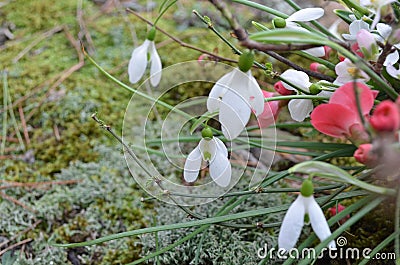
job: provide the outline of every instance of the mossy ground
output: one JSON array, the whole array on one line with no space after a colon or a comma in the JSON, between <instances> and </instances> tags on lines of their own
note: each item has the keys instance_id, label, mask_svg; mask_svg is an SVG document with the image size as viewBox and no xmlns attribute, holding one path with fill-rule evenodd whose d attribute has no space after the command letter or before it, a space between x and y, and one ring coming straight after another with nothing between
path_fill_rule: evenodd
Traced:
<instances>
[{"instance_id":1,"label":"mossy ground","mask_svg":"<svg viewBox=\"0 0 400 265\"><path fill-rule=\"evenodd\" d=\"M6 199L0 199L0 243L8 239L13 239L7 246L29 238L33 240L22 248L16 248L18 255L18 264L125 264L153 251L154 242L149 237L131 238L85 248L69 249L55 248L46 244L49 239L59 242L77 242L152 225L154 212L158 217L157 224L177 222L183 218L180 213L171 217L172 209L161 207L154 209L153 203L144 204L139 201L142 196L146 196L131 178L117 142L106 134L90 117L95 112L118 133L122 130L124 114L131 94L106 78L89 62L66 78L62 83L54 85L62 73L78 63L79 53L74 46L79 46L79 42L72 43L68 38L68 33L77 41L79 36L86 48L100 65L124 82L128 83L126 68L134 44L139 45L145 38L147 26L133 15L126 15L123 8L109 8L105 14L93 1L82 0L83 19L91 41L80 33L82 28L77 19L77 7L80 1L17 0L8 2L0 8L0 23L7 22L15 24L14 39L0 47L0 71L7 76L8 91L13 102L26 96L22 102L13 108L22 138L23 132L18 106L22 108L24 115L31 118L26 121L30 144L24 141L25 149L19 148L12 119L8 118L6 148L4 154L0 154L0 179L7 181L29 182L78 180L76 184L47 186L38 188L10 188L4 190L5 194L18 200L33 211L24 208ZM190 14L194 8L213 18L206 4L196 1L183 1L179 7L175 7L160 20L159 26L184 41L210 51L217 51L222 56L233 57L230 50ZM229 255L238 254L233 246L228 252L225 248L240 240L237 245L241 255L251 254L256 247L254 242L263 243L263 232L238 232L213 228L210 242L203 243L210 251L199 258L205 262L217 261L229 264ZM199 52L183 48L158 32L159 53L165 67L178 62L195 60L200 56ZM194 96L206 94L210 88L201 83L189 86L182 85L164 98L169 104ZM161 258L168 264L193 253L192 244L198 244L199 236L180 248L177 255L171 252ZM242 206L243 210L250 207L291 200L288 195L273 197L255 198ZM187 231L166 233L163 244L170 244L177 238L185 236ZM257 71L256 76L262 79L267 88L271 88L272 81ZM156 8L142 14L152 20L157 16ZM45 32L60 26L65 26L49 36L44 37ZM226 26L222 20L215 19L214 23L220 27ZM137 6L143 10L147 1L139 1ZM364 246L366 241L362 238L355 245ZM277 221L275 216L268 216L265 221ZM276 231L272 227L269 234L276 236ZM243 262L242 256L237 256L237 263ZM203 209L207 215L214 209ZM283 65L279 65L273 70L280 71ZM38 225L26 232L21 232L34 225ZM383 238L391 231L383 231ZM4 95L2 90L0 101L3 102ZM379 242L379 237L373 240Z\"/></svg>"}]
</instances>

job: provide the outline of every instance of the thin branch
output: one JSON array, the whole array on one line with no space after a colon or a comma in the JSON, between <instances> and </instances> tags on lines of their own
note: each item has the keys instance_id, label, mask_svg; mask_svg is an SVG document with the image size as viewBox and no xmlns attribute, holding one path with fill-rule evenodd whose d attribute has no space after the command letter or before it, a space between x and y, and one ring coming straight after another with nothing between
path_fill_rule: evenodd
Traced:
<instances>
[{"instance_id":1,"label":"thin branch","mask_svg":"<svg viewBox=\"0 0 400 265\"><path fill-rule=\"evenodd\" d=\"M316 78L322 80L332 81L335 79L333 77L318 73L312 71L304 68L294 63L273 51L287 51L302 50L310 48L317 47L316 45L294 45L288 44L282 45L264 44L253 41L248 39L248 35L247 33L227 7L225 3L219 0L209 0L221 13L225 18L227 20L239 41L241 46L251 49L255 49L265 53L268 55L297 70L305 72L308 75Z\"/></svg>"},{"instance_id":2,"label":"thin branch","mask_svg":"<svg viewBox=\"0 0 400 265\"><path fill-rule=\"evenodd\" d=\"M16 234L12 237L11 238L4 241L5 242L0 243L0 248L1 248L17 238L22 235L25 234L31 230L33 230L38 225L42 222L42 220L38 220L33 224L22 231Z\"/></svg>"},{"instance_id":3,"label":"thin branch","mask_svg":"<svg viewBox=\"0 0 400 265\"><path fill-rule=\"evenodd\" d=\"M374 71L380 75L383 67L383 65L387 57L390 53L394 52L393 46L388 42L383 46L382 52L379 57L374 67Z\"/></svg>"},{"instance_id":4,"label":"thin branch","mask_svg":"<svg viewBox=\"0 0 400 265\"><path fill-rule=\"evenodd\" d=\"M164 30L157 26L155 26L156 29L163 34L171 39L177 43L181 46L187 48L209 55L217 60L222 61L237 63L237 60L235 60L228 58L220 56L216 54L192 45L185 42L184 42L178 38L170 34ZM152 26L153 26L153 23L142 16L138 13L130 9L127 9L127 13L128 12L134 15L143 21Z\"/></svg>"},{"instance_id":5,"label":"thin branch","mask_svg":"<svg viewBox=\"0 0 400 265\"><path fill-rule=\"evenodd\" d=\"M23 245L33 240L32 238L27 238L29 239L26 239L10 246L5 249L1 251L0 252L0 256L1 256L8 251L17 247L21 245Z\"/></svg>"},{"instance_id":6,"label":"thin branch","mask_svg":"<svg viewBox=\"0 0 400 265\"><path fill-rule=\"evenodd\" d=\"M21 104L19 104L18 107L21 123L21 125L23 129L24 136L27 147L28 146L30 145L30 139L28 131L24 114L23 109Z\"/></svg>"},{"instance_id":7,"label":"thin branch","mask_svg":"<svg viewBox=\"0 0 400 265\"><path fill-rule=\"evenodd\" d=\"M36 213L36 212L37 211L32 208L28 206L16 199L0 191L0 197L2 197L2 198L7 200L15 204L20 206L25 209L31 212Z\"/></svg>"}]
</instances>

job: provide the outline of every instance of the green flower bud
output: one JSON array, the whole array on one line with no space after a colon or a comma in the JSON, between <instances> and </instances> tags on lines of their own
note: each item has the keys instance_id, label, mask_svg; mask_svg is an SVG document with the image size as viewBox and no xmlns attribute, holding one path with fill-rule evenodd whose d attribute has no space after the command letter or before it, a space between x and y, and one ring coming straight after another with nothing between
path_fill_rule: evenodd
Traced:
<instances>
[{"instance_id":1,"label":"green flower bud","mask_svg":"<svg viewBox=\"0 0 400 265\"><path fill-rule=\"evenodd\" d=\"M286 22L283 18L277 17L273 19L272 22L275 28L285 28L286 26Z\"/></svg>"},{"instance_id":2,"label":"green flower bud","mask_svg":"<svg viewBox=\"0 0 400 265\"><path fill-rule=\"evenodd\" d=\"M310 93L313 95L315 95L321 92L321 86L318 84L317 83L313 83L309 88Z\"/></svg>"},{"instance_id":3,"label":"green flower bud","mask_svg":"<svg viewBox=\"0 0 400 265\"><path fill-rule=\"evenodd\" d=\"M240 55L238 64L239 68L242 72L247 72L252 66L254 62L254 53L250 51L249 52L245 52Z\"/></svg>"},{"instance_id":4,"label":"green flower bud","mask_svg":"<svg viewBox=\"0 0 400 265\"><path fill-rule=\"evenodd\" d=\"M154 41L156 35L156 31L155 27L152 27L149 31L147 35L147 39L151 41Z\"/></svg>"},{"instance_id":5,"label":"green flower bud","mask_svg":"<svg viewBox=\"0 0 400 265\"><path fill-rule=\"evenodd\" d=\"M213 137L213 133L210 127L208 127L208 126L204 128L201 133L202 133L202 137L206 139L212 139Z\"/></svg>"},{"instance_id":6,"label":"green flower bud","mask_svg":"<svg viewBox=\"0 0 400 265\"><path fill-rule=\"evenodd\" d=\"M311 180L307 179L303 181L302 186L300 190L301 195L305 197L309 197L313 195L314 191L314 188Z\"/></svg>"}]
</instances>

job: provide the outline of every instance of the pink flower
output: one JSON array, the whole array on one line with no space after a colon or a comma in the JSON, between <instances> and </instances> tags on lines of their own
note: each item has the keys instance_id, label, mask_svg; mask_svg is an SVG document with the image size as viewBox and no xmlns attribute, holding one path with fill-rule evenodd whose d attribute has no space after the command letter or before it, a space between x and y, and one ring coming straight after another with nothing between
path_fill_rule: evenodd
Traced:
<instances>
[{"instance_id":1,"label":"pink flower","mask_svg":"<svg viewBox=\"0 0 400 265\"><path fill-rule=\"evenodd\" d=\"M275 91L277 92L281 95L285 96L287 95L291 95L295 93L293 90L290 90L286 89L282 82L283 81L279 81L275 83L274 86Z\"/></svg>"},{"instance_id":2,"label":"pink flower","mask_svg":"<svg viewBox=\"0 0 400 265\"><path fill-rule=\"evenodd\" d=\"M371 125L376 131L381 132L392 132L398 130L400 126L400 118L399 109L397 105L393 102L389 100L385 100L380 103L376 108L374 112L369 121Z\"/></svg>"},{"instance_id":3,"label":"pink flower","mask_svg":"<svg viewBox=\"0 0 400 265\"><path fill-rule=\"evenodd\" d=\"M357 101L354 88L357 88L362 115L367 116L372 108L374 103L374 98L376 97L376 93L363 83L359 83L349 82L337 89L332 95L328 104L321 104L315 108L311 115L311 123L317 130L327 135L334 137L346 137L352 140L364 142L368 140L368 136L361 121L357 107Z\"/></svg>"},{"instance_id":4,"label":"pink flower","mask_svg":"<svg viewBox=\"0 0 400 265\"><path fill-rule=\"evenodd\" d=\"M376 165L377 158L375 157L371 151L372 149L372 144L368 143L366 144L361 144L358 148L354 153L354 157L358 162L366 165L372 167L375 165Z\"/></svg>"},{"instance_id":5,"label":"pink flower","mask_svg":"<svg viewBox=\"0 0 400 265\"><path fill-rule=\"evenodd\" d=\"M257 117L258 119L258 123L260 128L266 128L275 122L276 119L278 115L280 109L279 105L279 101L271 101L269 102L265 102L264 105L264 111ZM273 97L274 93L265 91L266 90L262 90L262 92L264 96L264 98L269 98Z\"/></svg>"},{"instance_id":6,"label":"pink flower","mask_svg":"<svg viewBox=\"0 0 400 265\"><path fill-rule=\"evenodd\" d=\"M357 34L357 43L359 47L359 49L368 61L369 60L375 60L377 55L378 55L378 48L374 35L367 30L365 29L361 29Z\"/></svg>"}]
</instances>

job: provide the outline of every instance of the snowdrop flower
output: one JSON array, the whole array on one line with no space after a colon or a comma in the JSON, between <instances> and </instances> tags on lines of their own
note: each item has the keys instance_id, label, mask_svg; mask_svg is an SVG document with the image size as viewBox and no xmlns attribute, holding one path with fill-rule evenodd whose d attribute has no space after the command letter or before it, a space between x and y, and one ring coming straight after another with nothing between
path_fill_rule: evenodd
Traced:
<instances>
[{"instance_id":1,"label":"snowdrop flower","mask_svg":"<svg viewBox=\"0 0 400 265\"><path fill-rule=\"evenodd\" d=\"M294 13L285 19L279 17L274 19L273 23L276 28L285 28L295 29L300 31L304 31L308 32L308 30L301 27L297 22L309 22L318 19L324 15L324 9L320 8L304 8ZM322 57L325 55L325 51L323 47L317 47L315 48L311 48L304 51L314 56L318 57Z\"/></svg>"},{"instance_id":2,"label":"snowdrop flower","mask_svg":"<svg viewBox=\"0 0 400 265\"><path fill-rule=\"evenodd\" d=\"M309 77L306 73L296 70L290 69L285 71L285 72L281 74L282 82L283 85L286 89L291 90L296 92L297 95L301 93L294 87L285 82L286 81L295 86L306 92L310 92L310 88L313 84L309 81ZM291 116L293 120L298 121L302 121L309 116L313 109L313 105L312 100L306 99L291 99L288 104L288 108ZM322 92L311 93L320 96L330 96L331 92L321 91Z\"/></svg>"},{"instance_id":3,"label":"snowdrop flower","mask_svg":"<svg viewBox=\"0 0 400 265\"><path fill-rule=\"evenodd\" d=\"M278 238L278 242L279 248L285 249L287 251L291 250L295 245L300 235L305 222L303 221L308 219L315 233L322 242L332 234L323 212L313 196L313 185L311 181L307 179L303 183L298 197L289 208L283 220ZM336 249L336 245L334 241L331 241L328 246L329 248Z\"/></svg>"},{"instance_id":4,"label":"snowdrop flower","mask_svg":"<svg viewBox=\"0 0 400 265\"><path fill-rule=\"evenodd\" d=\"M161 73L162 67L161 60L157 52L154 41L156 31L153 27L149 32L147 38L143 44L133 50L129 63L128 68L129 81L134 84L140 80L144 74L148 63L148 57L150 61L150 81L151 85L155 87L159 84L161 77Z\"/></svg>"},{"instance_id":5,"label":"snowdrop flower","mask_svg":"<svg viewBox=\"0 0 400 265\"><path fill-rule=\"evenodd\" d=\"M371 25L371 29L374 29L378 22L379 22L381 15L381 11L382 7L386 5L396 1L397 0L360 0L360 4L363 6L368 7L370 7L375 14L374 20L373 21Z\"/></svg>"},{"instance_id":6,"label":"snowdrop flower","mask_svg":"<svg viewBox=\"0 0 400 265\"><path fill-rule=\"evenodd\" d=\"M211 177L218 186L225 187L229 185L231 178L231 165L228 158L228 154L227 149L221 140L213 136L211 129L207 127L202 130L202 138L199 143L197 147L189 154L185 162L184 169L184 177L185 181L190 182L194 182L198 177L199 171L201 167L202 161L207 161L209 165L209 172Z\"/></svg>"},{"instance_id":7,"label":"snowdrop flower","mask_svg":"<svg viewBox=\"0 0 400 265\"><path fill-rule=\"evenodd\" d=\"M252 110L257 117L264 111L264 97L258 84L254 77L252 75L250 69L254 61L254 55L250 52L241 54L239 61L239 68L236 68L219 79L210 92L207 102L207 107L209 112L214 112L219 110L219 121L221 124L223 135L229 140L236 138L242 132L249 120Z\"/></svg>"},{"instance_id":8,"label":"snowdrop flower","mask_svg":"<svg viewBox=\"0 0 400 265\"><path fill-rule=\"evenodd\" d=\"M370 78L366 73L361 70L347 58L335 66L335 71L337 75L337 77L333 83L338 85L342 85L349 82L364 82L364 83L368 82Z\"/></svg>"}]
</instances>

